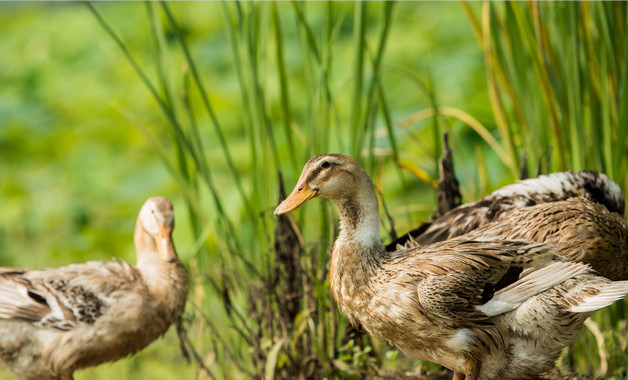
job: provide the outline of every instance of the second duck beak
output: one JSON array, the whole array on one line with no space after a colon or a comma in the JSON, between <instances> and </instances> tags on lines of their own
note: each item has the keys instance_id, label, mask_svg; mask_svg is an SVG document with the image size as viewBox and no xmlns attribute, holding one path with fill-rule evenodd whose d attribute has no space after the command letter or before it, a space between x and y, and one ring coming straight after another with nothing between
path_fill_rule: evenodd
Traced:
<instances>
[{"instance_id":1,"label":"second duck beak","mask_svg":"<svg viewBox=\"0 0 628 380\"><path fill-rule=\"evenodd\" d=\"M159 231L155 236L155 242L157 246L157 250L162 260L168 262L173 262L177 261L178 257L176 250L173 243L171 234L172 230L171 228L166 228L162 226Z\"/></svg>"},{"instance_id":2,"label":"second duck beak","mask_svg":"<svg viewBox=\"0 0 628 380\"><path fill-rule=\"evenodd\" d=\"M290 195L282 202L279 205L274 211L274 215L278 216L292 211L296 209L304 203L317 195L317 191L313 189L308 185L306 181L300 181L296 186Z\"/></svg>"}]
</instances>

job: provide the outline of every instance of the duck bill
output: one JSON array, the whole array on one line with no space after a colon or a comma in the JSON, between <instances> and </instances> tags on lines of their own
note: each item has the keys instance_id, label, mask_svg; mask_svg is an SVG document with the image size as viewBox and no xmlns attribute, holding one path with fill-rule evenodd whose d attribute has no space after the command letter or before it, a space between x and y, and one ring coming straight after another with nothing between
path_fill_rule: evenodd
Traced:
<instances>
[{"instance_id":1,"label":"duck bill","mask_svg":"<svg viewBox=\"0 0 628 380\"><path fill-rule=\"evenodd\" d=\"M300 181L290 195L282 202L279 205L274 211L274 215L278 216L292 211L296 209L309 200L317 195L317 191L313 189L308 185L306 181Z\"/></svg>"},{"instance_id":2,"label":"duck bill","mask_svg":"<svg viewBox=\"0 0 628 380\"><path fill-rule=\"evenodd\" d=\"M174 262L178 260L178 256L173 242L171 233L171 229L165 228L163 226L155 236L155 242L157 246L157 250L161 260L168 262Z\"/></svg>"}]
</instances>

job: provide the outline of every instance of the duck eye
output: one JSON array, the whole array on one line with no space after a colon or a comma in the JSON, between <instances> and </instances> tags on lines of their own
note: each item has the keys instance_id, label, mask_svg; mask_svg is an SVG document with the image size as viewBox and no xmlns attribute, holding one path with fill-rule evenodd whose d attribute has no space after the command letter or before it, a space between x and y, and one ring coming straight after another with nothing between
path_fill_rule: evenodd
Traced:
<instances>
[{"instance_id":1,"label":"duck eye","mask_svg":"<svg viewBox=\"0 0 628 380\"><path fill-rule=\"evenodd\" d=\"M321 165L321 168L326 169L324 168L328 168L330 167L330 163L327 161L323 161Z\"/></svg>"}]
</instances>

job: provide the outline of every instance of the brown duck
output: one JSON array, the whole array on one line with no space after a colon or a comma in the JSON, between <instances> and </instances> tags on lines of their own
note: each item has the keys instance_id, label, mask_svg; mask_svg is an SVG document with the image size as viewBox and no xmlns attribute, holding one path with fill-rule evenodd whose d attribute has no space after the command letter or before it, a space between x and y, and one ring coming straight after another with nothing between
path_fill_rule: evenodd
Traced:
<instances>
[{"instance_id":1,"label":"brown duck","mask_svg":"<svg viewBox=\"0 0 628 380\"><path fill-rule=\"evenodd\" d=\"M17 378L26 380L71 379L75 370L117 360L137 352L161 336L183 311L187 293L187 277L184 267L178 258L171 235L174 224L173 207L165 197L149 198L141 209L136 225L134 239L137 252L137 265L133 266L118 260L110 262L91 262L52 269L30 270L5 268L0 270L0 360L6 364Z\"/></svg>"},{"instance_id":2,"label":"brown duck","mask_svg":"<svg viewBox=\"0 0 628 380\"><path fill-rule=\"evenodd\" d=\"M397 239L387 247L391 249L406 248L445 240L462 235L492 222L504 220L513 212L519 209L531 206L566 200L573 197L583 197L592 202L603 205L611 212L623 216L625 208L625 203L620 187L603 174L590 171L580 171L576 172L560 172L547 175L541 175L536 178L525 179L499 189L478 201L465 204L457 207L437 218L426 228L415 229Z\"/></svg>"},{"instance_id":3,"label":"brown duck","mask_svg":"<svg viewBox=\"0 0 628 380\"><path fill-rule=\"evenodd\" d=\"M573 261L587 263L601 275L613 280L628 280L628 225L622 216L624 212L624 199L618 186L602 174L591 172L563 172L526 180L500 189L480 201L457 207L434 221L424 233L415 238L410 234L398 241L399 247L409 248L462 235L472 239L484 236L500 239L522 239L555 245L558 255Z\"/></svg>"},{"instance_id":4,"label":"brown duck","mask_svg":"<svg viewBox=\"0 0 628 380\"><path fill-rule=\"evenodd\" d=\"M341 230L332 250L330 273L331 290L341 312L353 323L359 323L368 333L397 347L409 356L433 361L453 370L456 378L481 379L534 377L551 368L561 349L574 340L587 316L621 298L628 292L628 282L614 282L592 274L587 265L562 261L553 254L552 246L523 240L455 239L407 250L387 252L379 237L379 216L377 198L370 178L351 157L338 154L315 156L306 164L294 190L275 210L276 215L292 211L310 199L316 197L330 198L339 214Z\"/></svg>"}]
</instances>

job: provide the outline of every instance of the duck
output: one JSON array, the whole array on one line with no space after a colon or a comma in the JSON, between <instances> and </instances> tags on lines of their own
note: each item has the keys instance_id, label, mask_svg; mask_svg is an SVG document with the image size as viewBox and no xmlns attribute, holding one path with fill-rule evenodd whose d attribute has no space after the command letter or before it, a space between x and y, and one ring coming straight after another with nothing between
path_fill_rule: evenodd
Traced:
<instances>
[{"instance_id":1,"label":"duck","mask_svg":"<svg viewBox=\"0 0 628 380\"><path fill-rule=\"evenodd\" d=\"M535 178L528 178L503 187L477 201L464 204L454 208L436 218L428 225L423 225L396 239L386 247L390 250L399 249L403 247L407 248L449 239L477 229L487 224L507 219L513 211L530 206L560 202L575 197L582 197L591 202L603 205L608 211L623 217L625 210L625 203L621 188L604 174L592 171L568 171L541 175Z\"/></svg>"},{"instance_id":2,"label":"duck","mask_svg":"<svg viewBox=\"0 0 628 380\"><path fill-rule=\"evenodd\" d=\"M18 380L72 380L74 371L121 359L139 351L164 334L172 323L177 320L184 310L187 293L187 276L185 268L179 259L172 238L174 223L173 205L165 197L151 197L140 208L134 232L134 241L137 257L136 266L117 259L109 262L90 262L46 269L24 269L0 268L0 362L6 364Z\"/></svg>"},{"instance_id":3,"label":"duck","mask_svg":"<svg viewBox=\"0 0 628 380\"><path fill-rule=\"evenodd\" d=\"M313 198L329 198L339 214L340 231L333 245L329 275L331 292L340 311L351 324L359 325L369 334L394 346L409 356L438 363L454 371L454 379L513 379L538 376L552 367L561 350L575 340L586 318L596 311L624 297L628 292L628 282L610 280L595 274L588 265L564 260L557 256L552 245L521 240L493 239L487 236L473 240L460 237L408 249L387 252L379 236L380 221L377 197L371 179L353 158L338 153L314 156L306 164L292 193L276 207L275 216L291 212Z\"/></svg>"}]
</instances>

